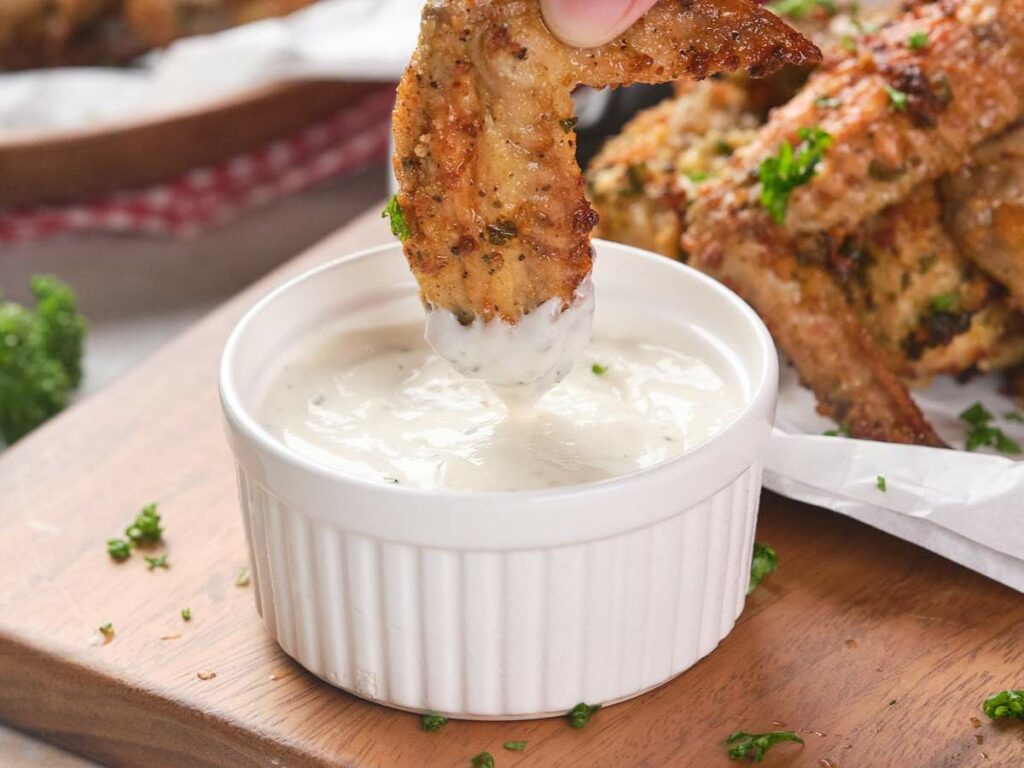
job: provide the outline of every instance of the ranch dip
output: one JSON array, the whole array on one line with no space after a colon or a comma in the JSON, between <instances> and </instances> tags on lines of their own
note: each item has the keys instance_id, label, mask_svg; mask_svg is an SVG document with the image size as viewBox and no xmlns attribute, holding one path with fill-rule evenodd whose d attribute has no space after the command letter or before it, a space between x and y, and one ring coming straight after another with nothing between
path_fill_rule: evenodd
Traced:
<instances>
[{"instance_id":1,"label":"ranch dip","mask_svg":"<svg viewBox=\"0 0 1024 768\"><path fill-rule=\"evenodd\" d=\"M486 383L462 376L424 342L422 325L414 323L362 330L326 330L294 348L267 381L260 413L261 421L272 434L296 452L360 478L414 488L460 491L513 491L573 485L616 477L658 464L708 439L733 421L744 402L742 386L734 369L717 349L695 336L673 335L671 345L603 334L599 329L577 363L557 385L528 399L502 397Z\"/></svg>"}]
</instances>

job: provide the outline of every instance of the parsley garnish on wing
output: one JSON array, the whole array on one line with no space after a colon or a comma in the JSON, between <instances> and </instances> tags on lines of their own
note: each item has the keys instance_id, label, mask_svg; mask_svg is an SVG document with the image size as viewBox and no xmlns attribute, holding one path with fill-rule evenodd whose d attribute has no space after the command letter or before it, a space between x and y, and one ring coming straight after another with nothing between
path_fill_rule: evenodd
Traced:
<instances>
[{"instance_id":1,"label":"parsley garnish on wing","mask_svg":"<svg viewBox=\"0 0 1024 768\"><path fill-rule=\"evenodd\" d=\"M747 594L751 594L759 585L762 580L778 568L778 555L770 546L755 541L753 550L750 577Z\"/></svg>"},{"instance_id":2,"label":"parsley garnish on wing","mask_svg":"<svg viewBox=\"0 0 1024 768\"><path fill-rule=\"evenodd\" d=\"M824 157L826 151L833 141L832 137L819 127L800 127L798 134L800 142L796 147L785 141L780 147L777 154L764 159L759 167L758 176L761 183L760 203L768 212L777 224L784 224L787 212L790 196L793 190L809 181L815 175L817 166Z\"/></svg>"},{"instance_id":3,"label":"parsley garnish on wing","mask_svg":"<svg viewBox=\"0 0 1024 768\"><path fill-rule=\"evenodd\" d=\"M579 729L585 727L596 712L600 709L601 705L591 705L581 702L574 707L567 715L570 725L574 728Z\"/></svg>"},{"instance_id":4,"label":"parsley garnish on wing","mask_svg":"<svg viewBox=\"0 0 1024 768\"><path fill-rule=\"evenodd\" d=\"M991 719L1009 718L1024 719L1024 690L1015 690L1011 689L1002 691L987 698L983 704L983 711Z\"/></svg>"},{"instance_id":5,"label":"parsley garnish on wing","mask_svg":"<svg viewBox=\"0 0 1024 768\"><path fill-rule=\"evenodd\" d=\"M771 747L782 742L792 742L803 744L803 740L792 731L778 732L772 732L761 734L752 734L745 732L740 731L732 733L725 742L731 746L728 753L730 760L739 760L748 757L757 762L762 762L765 754Z\"/></svg>"},{"instance_id":6,"label":"parsley garnish on wing","mask_svg":"<svg viewBox=\"0 0 1024 768\"><path fill-rule=\"evenodd\" d=\"M891 110L898 112L906 111L908 106L909 98L906 93L897 89L883 81L883 86L889 98L889 105Z\"/></svg>"},{"instance_id":7,"label":"parsley garnish on wing","mask_svg":"<svg viewBox=\"0 0 1024 768\"><path fill-rule=\"evenodd\" d=\"M910 34L907 41L907 47L911 50L920 50L925 49L929 46L930 42L928 33L919 31L917 31Z\"/></svg>"},{"instance_id":8,"label":"parsley garnish on wing","mask_svg":"<svg viewBox=\"0 0 1024 768\"><path fill-rule=\"evenodd\" d=\"M37 275L31 278L30 287L37 303L34 311L13 302L0 302L0 433L0 443L13 443L66 407L70 394L80 383L82 375L81 361L86 327L84 318L77 313L75 296L69 287L54 277Z\"/></svg>"},{"instance_id":9,"label":"parsley garnish on wing","mask_svg":"<svg viewBox=\"0 0 1024 768\"><path fill-rule=\"evenodd\" d=\"M816 9L821 8L828 16L834 16L838 11L835 0L776 0L766 6L778 15L796 20L800 20Z\"/></svg>"},{"instance_id":10,"label":"parsley garnish on wing","mask_svg":"<svg viewBox=\"0 0 1024 768\"><path fill-rule=\"evenodd\" d=\"M400 241L405 241L410 237L411 232L405 218L404 213L399 203L397 195L394 195L388 202L382 213L382 218L388 218L390 221L390 226L392 235L398 237Z\"/></svg>"},{"instance_id":11,"label":"parsley garnish on wing","mask_svg":"<svg viewBox=\"0 0 1024 768\"><path fill-rule=\"evenodd\" d=\"M448 718L438 714L424 714L422 717L422 727L425 732L436 732L448 724Z\"/></svg>"},{"instance_id":12,"label":"parsley garnish on wing","mask_svg":"<svg viewBox=\"0 0 1024 768\"><path fill-rule=\"evenodd\" d=\"M969 429L965 445L965 450L974 451L981 447L991 447L1000 452L1010 454L1018 454L1022 451L1019 444L1007 436L1000 428L991 426L994 416L979 401L960 413L959 418L968 425Z\"/></svg>"}]
</instances>

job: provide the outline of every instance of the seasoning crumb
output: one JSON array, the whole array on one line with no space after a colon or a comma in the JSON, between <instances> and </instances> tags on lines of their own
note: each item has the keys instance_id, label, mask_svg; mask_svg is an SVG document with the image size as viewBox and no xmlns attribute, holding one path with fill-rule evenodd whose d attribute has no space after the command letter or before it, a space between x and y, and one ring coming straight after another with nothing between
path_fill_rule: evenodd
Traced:
<instances>
[{"instance_id":1,"label":"seasoning crumb","mask_svg":"<svg viewBox=\"0 0 1024 768\"><path fill-rule=\"evenodd\" d=\"M852 638L846 640L845 643L847 647L853 649L859 646L858 640Z\"/></svg>"},{"instance_id":2,"label":"seasoning crumb","mask_svg":"<svg viewBox=\"0 0 1024 768\"><path fill-rule=\"evenodd\" d=\"M981 720L977 717L973 716L969 719L972 725L975 729L981 728L982 724Z\"/></svg>"},{"instance_id":3,"label":"seasoning crumb","mask_svg":"<svg viewBox=\"0 0 1024 768\"><path fill-rule=\"evenodd\" d=\"M180 639L183 635L180 633L172 633L161 636L160 639L165 641L168 640L173 640Z\"/></svg>"},{"instance_id":4,"label":"seasoning crumb","mask_svg":"<svg viewBox=\"0 0 1024 768\"><path fill-rule=\"evenodd\" d=\"M213 679L216 677L216 673L212 671L206 670L202 670L197 673L197 678L204 681Z\"/></svg>"},{"instance_id":5,"label":"seasoning crumb","mask_svg":"<svg viewBox=\"0 0 1024 768\"><path fill-rule=\"evenodd\" d=\"M103 640L102 644L105 645L112 641L115 635L112 623L108 622L100 626L98 630Z\"/></svg>"},{"instance_id":6,"label":"seasoning crumb","mask_svg":"<svg viewBox=\"0 0 1024 768\"><path fill-rule=\"evenodd\" d=\"M250 585L250 572L248 566L242 566L238 571L234 582L236 587L244 587Z\"/></svg>"}]
</instances>

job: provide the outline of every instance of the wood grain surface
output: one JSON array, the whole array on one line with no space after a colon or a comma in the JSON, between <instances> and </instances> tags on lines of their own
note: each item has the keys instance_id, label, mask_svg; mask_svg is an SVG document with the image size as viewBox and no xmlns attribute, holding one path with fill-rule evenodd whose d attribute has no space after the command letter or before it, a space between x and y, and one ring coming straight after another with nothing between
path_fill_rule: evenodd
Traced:
<instances>
[{"instance_id":1,"label":"wood grain surface","mask_svg":"<svg viewBox=\"0 0 1024 768\"><path fill-rule=\"evenodd\" d=\"M206 105L148 119L101 125L94 128L43 134L0 135L0 205L65 202L162 181L191 169L212 164L293 133L329 115L368 90L369 85L329 81L292 81L262 87Z\"/></svg>"},{"instance_id":2,"label":"wood grain surface","mask_svg":"<svg viewBox=\"0 0 1024 768\"><path fill-rule=\"evenodd\" d=\"M0 720L111 765L122 766L468 766L471 756L487 749L501 766L728 766L723 740L732 730L796 729L807 746L780 745L767 756L766 766L1024 766L1024 723L989 723L978 708L986 694L1011 686L1024 687L1024 597L954 564L835 514L765 495L758 537L778 549L782 567L751 597L735 629L715 653L655 692L599 712L587 728L576 731L560 720L501 723L453 722L436 734L423 733L416 717L363 702L313 678L288 659L265 634L253 606L252 588L235 586L235 574L246 558L231 459L222 435L216 388L217 361L223 342L239 315L272 285L310 265L388 238L376 211L239 296L120 381L67 412L0 457ZM106 556L105 538L119 533L143 504L159 500L171 570L148 572L139 556L117 565ZM110 621L117 632L110 644L93 645L96 627ZM502 750L506 740L528 740L524 755ZM192 622L180 620L183 607L192 609Z\"/></svg>"}]
</instances>

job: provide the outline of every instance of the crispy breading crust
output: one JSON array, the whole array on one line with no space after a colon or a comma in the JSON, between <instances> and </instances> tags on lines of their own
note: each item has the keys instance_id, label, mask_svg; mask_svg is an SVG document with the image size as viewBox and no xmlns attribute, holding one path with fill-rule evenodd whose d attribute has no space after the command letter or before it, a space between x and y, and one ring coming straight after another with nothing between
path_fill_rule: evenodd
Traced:
<instances>
[{"instance_id":1,"label":"crispy breading crust","mask_svg":"<svg viewBox=\"0 0 1024 768\"><path fill-rule=\"evenodd\" d=\"M558 296L566 307L591 268L590 233L597 219L584 194L583 180L576 163L570 91L577 83L599 87L641 82L662 82L685 75L700 78L718 70L744 70L763 75L783 64L818 60L819 50L771 14L748 0L663 0L625 34L602 47L586 50L570 48L554 38L544 26L538 0L433 0L425 7L419 45L400 85L394 117L395 169L400 184L399 202L411 232L404 249L427 304L452 310L464 321L498 316L511 323L549 299Z\"/></svg>"},{"instance_id":2,"label":"crispy breading crust","mask_svg":"<svg viewBox=\"0 0 1024 768\"><path fill-rule=\"evenodd\" d=\"M869 216L906 196L916 185L956 168L972 146L998 132L1024 110L1024 0L945 1L915 9L862 44L859 54L815 74L798 96L775 112L752 144L738 152L728 176L708 190L693 209L685 243L694 264L730 284L755 306L818 399L821 412L848 424L855 437L937 446L942 444L851 309L838 286L822 266L807 258L806 241L853 231ZM784 141L796 142L798 128L820 124L835 141L816 177L793 193L785 227L775 226L756 201L760 189L750 173ZM906 44L910 32L927 31L930 43L926 50L910 51ZM906 110L896 109L884 84L909 95ZM825 109L815 102L822 95L838 100L837 107Z\"/></svg>"}]
</instances>

